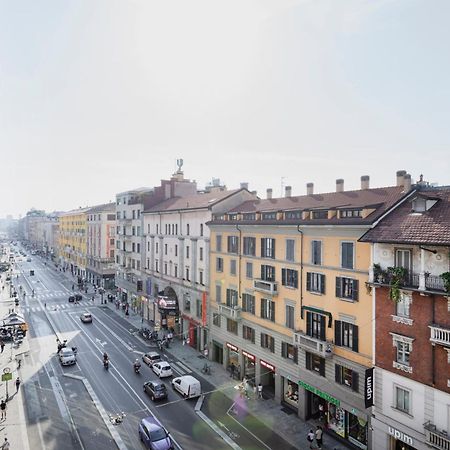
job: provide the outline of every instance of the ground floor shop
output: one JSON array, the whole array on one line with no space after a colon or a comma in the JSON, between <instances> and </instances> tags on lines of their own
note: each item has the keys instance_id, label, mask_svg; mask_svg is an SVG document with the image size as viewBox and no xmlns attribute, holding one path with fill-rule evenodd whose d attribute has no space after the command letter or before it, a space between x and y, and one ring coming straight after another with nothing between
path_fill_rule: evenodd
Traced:
<instances>
[{"instance_id":1,"label":"ground floor shop","mask_svg":"<svg viewBox=\"0 0 450 450\"><path fill-rule=\"evenodd\" d=\"M414 430L384 415L375 413L375 417L372 419L371 424L373 428L373 448L384 448L388 450L423 450L431 448L426 444L424 434L420 433L419 430Z\"/></svg>"},{"instance_id":2,"label":"ground floor shop","mask_svg":"<svg viewBox=\"0 0 450 450\"><path fill-rule=\"evenodd\" d=\"M87 281L99 287L110 290L115 288L115 274L101 274L89 269L86 270Z\"/></svg>"},{"instance_id":3,"label":"ground floor shop","mask_svg":"<svg viewBox=\"0 0 450 450\"><path fill-rule=\"evenodd\" d=\"M187 315L183 314L181 317L181 324L179 333L185 344L190 346L200 352L203 352L207 348L208 336L208 332L207 328L203 327L200 322ZM208 353L209 356L209 350Z\"/></svg>"}]
</instances>

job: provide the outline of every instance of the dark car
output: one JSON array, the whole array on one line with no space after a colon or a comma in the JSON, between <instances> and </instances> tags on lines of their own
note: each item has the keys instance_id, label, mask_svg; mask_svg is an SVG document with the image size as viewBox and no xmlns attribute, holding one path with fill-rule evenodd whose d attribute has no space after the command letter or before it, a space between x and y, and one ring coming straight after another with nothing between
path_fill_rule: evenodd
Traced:
<instances>
[{"instance_id":1,"label":"dark car","mask_svg":"<svg viewBox=\"0 0 450 450\"><path fill-rule=\"evenodd\" d=\"M69 296L68 300L70 303L75 302L75 296L73 295L71 296Z\"/></svg>"},{"instance_id":2,"label":"dark car","mask_svg":"<svg viewBox=\"0 0 450 450\"><path fill-rule=\"evenodd\" d=\"M166 387L165 384L157 381L148 381L143 385L144 391L145 393L149 395L152 401L166 399L168 396L168 392Z\"/></svg>"},{"instance_id":3,"label":"dark car","mask_svg":"<svg viewBox=\"0 0 450 450\"><path fill-rule=\"evenodd\" d=\"M144 444L147 449L156 450L174 450L174 445L172 439L167 431L156 418L152 417L147 417L142 419L139 425L139 435L141 440Z\"/></svg>"},{"instance_id":4,"label":"dark car","mask_svg":"<svg viewBox=\"0 0 450 450\"><path fill-rule=\"evenodd\" d=\"M82 298L83 298L81 294L75 294L75 301L77 301L77 302L82 300Z\"/></svg>"}]
</instances>

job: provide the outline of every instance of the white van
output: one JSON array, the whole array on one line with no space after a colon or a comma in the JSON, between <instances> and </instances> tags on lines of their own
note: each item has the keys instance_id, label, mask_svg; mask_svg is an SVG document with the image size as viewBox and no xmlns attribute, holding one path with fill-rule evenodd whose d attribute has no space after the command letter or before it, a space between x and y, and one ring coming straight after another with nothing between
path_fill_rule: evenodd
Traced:
<instances>
[{"instance_id":1,"label":"white van","mask_svg":"<svg viewBox=\"0 0 450 450\"><path fill-rule=\"evenodd\" d=\"M59 358L62 366L69 365L71 365L76 363L76 358L75 354L72 349L68 348L62 348L59 353Z\"/></svg>"},{"instance_id":2,"label":"white van","mask_svg":"<svg viewBox=\"0 0 450 450\"><path fill-rule=\"evenodd\" d=\"M186 398L193 398L201 396L201 385L199 380L190 375L183 376L172 379L171 383L174 390L176 390Z\"/></svg>"}]
</instances>

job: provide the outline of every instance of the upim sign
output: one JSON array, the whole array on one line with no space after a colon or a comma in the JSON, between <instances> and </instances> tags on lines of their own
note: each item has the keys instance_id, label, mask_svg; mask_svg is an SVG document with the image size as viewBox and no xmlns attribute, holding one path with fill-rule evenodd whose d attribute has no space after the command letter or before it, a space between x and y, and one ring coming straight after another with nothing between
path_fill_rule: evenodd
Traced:
<instances>
[{"instance_id":1,"label":"upim sign","mask_svg":"<svg viewBox=\"0 0 450 450\"><path fill-rule=\"evenodd\" d=\"M411 446L413 446L413 438L406 434L390 426L388 426L388 433L396 439L401 441Z\"/></svg>"},{"instance_id":2,"label":"upim sign","mask_svg":"<svg viewBox=\"0 0 450 450\"><path fill-rule=\"evenodd\" d=\"M374 392L373 391L373 378L374 370L375 369L371 368L370 369L366 369L365 374L365 407L368 408L374 405L373 396Z\"/></svg>"}]
</instances>

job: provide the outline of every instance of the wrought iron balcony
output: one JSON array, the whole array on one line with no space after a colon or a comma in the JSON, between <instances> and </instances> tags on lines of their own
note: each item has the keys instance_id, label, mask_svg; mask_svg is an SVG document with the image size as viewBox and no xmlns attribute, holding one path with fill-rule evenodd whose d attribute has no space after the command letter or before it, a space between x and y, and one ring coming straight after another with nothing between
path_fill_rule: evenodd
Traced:
<instances>
[{"instance_id":1,"label":"wrought iron balcony","mask_svg":"<svg viewBox=\"0 0 450 450\"><path fill-rule=\"evenodd\" d=\"M444 450L450 450L450 438L445 430L439 431L434 424L428 421L424 424L425 434L426 443L431 446L437 449Z\"/></svg>"},{"instance_id":2,"label":"wrought iron balcony","mask_svg":"<svg viewBox=\"0 0 450 450\"><path fill-rule=\"evenodd\" d=\"M428 291L429 290L441 292L445 292L445 289L443 280L440 276L428 275L425 272L425 285Z\"/></svg>"},{"instance_id":3,"label":"wrought iron balcony","mask_svg":"<svg viewBox=\"0 0 450 450\"><path fill-rule=\"evenodd\" d=\"M225 304L218 304L219 314L224 315L222 316L238 321L236 320L241 320L241 308L237 306L233 307L229 306Z\"/></svg>"},{"instance_id":4,"label":"wrought iron balcony","mask_svg":"<svg viewBox=\"0 0 450 450\"><path fill-rule=\"evenodd\" d=\"M429 326L429 327L431 331L430 341L434 343L450 347L450 329L442 328L438 326L432 325L433 326Z\"/></svg>"},{"instance_id":5,"label":"wrought iron balcony","mask_svg":"<svg viewBox=\"0 0 450 450\"><path fill-rule=\"evenodd\" d=\"M273 296L278 295L278 292L277 287L278 283L274 281L268 281L260 279L254 279L254 289L260 292L262 292L266 294L269 294Z\"/></svg>"},{"instance_id":6,"label":"wrought iron balcony","mask_svg":"<svg viewBox=\"0 0 450 450\"><path fill-rule=\"evenodd\" d=\"M301 331L296 331L298 332L294 332L293 340L293 344L298 346L308 351L316 354L324 358L332 357L334 350L334 344L328 341L323 341L317 338L310 336L305 333Z\"/></svg>"}]
</instances>

